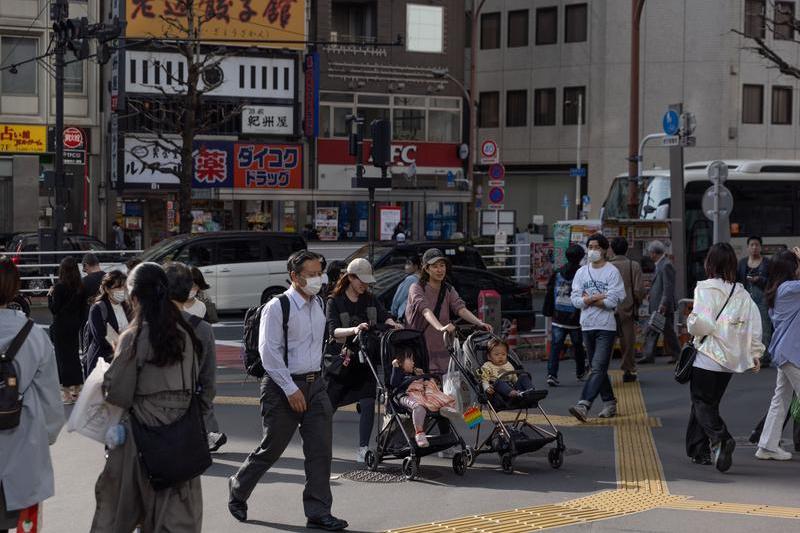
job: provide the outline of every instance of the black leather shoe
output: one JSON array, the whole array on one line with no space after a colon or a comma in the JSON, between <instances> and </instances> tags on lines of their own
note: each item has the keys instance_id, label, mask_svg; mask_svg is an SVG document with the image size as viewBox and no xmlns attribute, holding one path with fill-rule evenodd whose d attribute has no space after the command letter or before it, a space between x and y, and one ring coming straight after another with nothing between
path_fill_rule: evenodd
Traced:
<instances>
[{"instance_id":1,"label":"black leather shoe","mask_svg":"<svg viewBox=\"0 0 800 533\"><path fill-rule=\"evenodd\" d=\"M636 364L654 364L655 362L655 358L653 357L643 357L637 360L636 359Z\"/></svg>"},{"instance_id":2,"label":"black leather shoe","mask_svg":"<svg viewBox=\"0 0 800 533\"><path fill-rule=\"evenodd\" d=\"M328 531L338 531L346 529L349 525L347 521L335 517L331 515L327 515L319 518L308 518L306 527L312 529L320 529Z\"/></svg>"},{"instance_id":3,"label":"black leather shoe","mask_svg":"<svg viewBox=\"0 0 800 533\"><path fill-rule=\"evenodd\" d=\"M691 463L699 465L710 466L712 463L712 461L710 453L705 453L691 458Z\"/></svg>"},{"instance_id":4,"label":"black leather shoe","mask_svg":"<svg viewBox=\"0 0 800 533\"><path fill-rule=\"evenodd\" d=\"M234 497L232 485L233 479L231 476L228 480L229 494L228 509L232 516L237 520L244 523L247 519L247 503Z\"/></svg>"},{"instance_id":5,"label":"black leather shoe","mask_svg":"<svg viewBox=\"0 0 800 533\"><path fill-rule=\"evenodd\" d=\"M759 442L761 435L761 431L755 430L753 430L749 436L748 441L752 444L756 444Z\"/></svg>"},{"instance_id":6,"label":"black leather shoe","mask_svg":"<svg viewBox=\"0 0 800 533\"><path fill-rule=\"evenodd\" d=\"M627 371L623 374L623 382L634 382L638 379L636 373L632 373Z\"/></svg>"}]
</instances>

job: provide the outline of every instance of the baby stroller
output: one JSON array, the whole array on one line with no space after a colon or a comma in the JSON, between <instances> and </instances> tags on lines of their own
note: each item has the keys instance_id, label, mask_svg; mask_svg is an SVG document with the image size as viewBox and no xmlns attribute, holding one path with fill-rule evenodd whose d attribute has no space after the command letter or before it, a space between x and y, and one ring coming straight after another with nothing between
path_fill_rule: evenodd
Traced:
<instances>
[{"instance_id":1,"label":"baby stroller","mask_svg":"<svg viewBox=\"0 0 800 533\"><path fill-rule=\"evenodd\" d=\"M547 396L548 390L536 390L524 399L508 402L491 402L489 396L483 389L480 371L483 364L487 361L489 341L497 337L491 333L480 331L471 334L461 343L457 338L448 344L452 359L480 404L482 410L487 409L490 421L495 426L487 437L481 442L481 426L478 425L475 447L471 452L468 467L478 455L489 453L498 453L503 471L512 475L514 458L522 454L536 451L553 442L557 444L548 452L548 460L551 466L556 469L562 467L565 448L562 434L552 423L539 402ZM538 409L547 421L548 427L533 425L527 421L528 409ZM508 359L515 368L514 373L530 375L523 367L518 357L513 351L509 350ZM503 422L498 413L503 411L516 411L516 418L511 422Z\"/></svg>"},{"instance_id":2,"label":"baby stroller","mask_svg":"<svg viewBox=\"0 0 800 533\"><path fill-rule=\"evenodd\" d=\"M430 445L426 447L419 447L415 442L413 429L409 426L411 413L398 401L401 391L391 390L390 378L393 359L400 353L408 350L413 353L416 366L428 374L429 370L429 361L424 337L420 331L404 329L388 331L381 337L381 372L376 369L369 357L364 357L373 372L378 383L378 420L382 419L381 409L384 408L389 420L376 436L376 447L366 452L365 461L369 470L376 471L380 463L387 459L402 459L402 472L409 481L415 479L418 475L421 458L456 446L460 448L453 458L452 463L453 471L460 476L466 472L469 461L465 442L449 420L439 413L427 413L424 428Z\"/></svg>"}]
</instances>

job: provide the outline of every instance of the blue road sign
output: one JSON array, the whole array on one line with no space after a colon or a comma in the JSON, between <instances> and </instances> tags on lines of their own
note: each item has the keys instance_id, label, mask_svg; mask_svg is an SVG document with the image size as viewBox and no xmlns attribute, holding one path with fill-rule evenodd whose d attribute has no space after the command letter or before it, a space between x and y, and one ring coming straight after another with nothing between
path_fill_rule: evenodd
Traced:
<instances>
[{"instance_id":1,"label":"blue road sign","mask_svg":"<svg viewBox=\"0 0 800 533\"><path fill-rule=\"evenodd\" d=\"M662 121L663 129L665 134L672 136L677 134L680 128L680 118L677 112L673 110L668 110L665 114Z\"/></svg>"},{"instance_id":2,"label":"blue road sign","mask_svg":"<svg viewBox=\"0 0 800 533\"><path fill-rule=\"evenodd\" d=\"M489 199L491 203L502 203L504 199L504 192L503 188L498 187L494 187L490 189L489 195Z\"/></svg>"},{"instance_id":3,"label":"blue road sign","mask_svg":"<svg viewBox=\"0 0 800 533\"><path fill-rule=\"evenodd\" d=\"M571 167L573 168L570 168L570 177L585 177L587 174L586 168L584 167L579 168L575 167Z\"/></svg>"},{"instance_id":4,"label":"blue road sign","mask_svg":"<svg viewBox=\"0 0 800 533\"><path fill-rule=\"evenodd\" d=\"M455 186L455 175L452 171L448 171L447 176L447 187L451 187L451 188Z\"/></svg>"},{"instance_id":5,"label":"blue road sign","mask_svg":"<svg viewBox=\"0 0 800 533\"><path fill-rule=\"evenodd\" d=\"M505 176L505 167L501 164L497 163L491 165L488 170L489 176L494 180L502 180Z\"/></svg>"}]
</instances>

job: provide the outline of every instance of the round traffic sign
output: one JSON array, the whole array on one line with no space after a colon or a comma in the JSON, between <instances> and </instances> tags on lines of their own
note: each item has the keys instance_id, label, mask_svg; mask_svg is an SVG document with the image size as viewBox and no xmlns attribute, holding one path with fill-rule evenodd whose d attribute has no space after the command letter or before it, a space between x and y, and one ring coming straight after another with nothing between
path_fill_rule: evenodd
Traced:
<instances>
[{"instance_id":1,"label":"round traffic sign","mask_svg":"<svg viewBox=\"0 0 800 533\"><path fill-rule=\"evenodd\" d=\"M488 172L490 178L496 180L502 180L505 176L505 169L504 165L498 163L494 163L489 167Z\"/></svg>"},{"instance_id":2,"label":"round traffic sign","mask_svg":"<svg viewBox=\"0 0 800 533\"><path fill-rule=\"evenodd\" d=\"M719 185L719 214L721 218L729 217L733 208L733 199L731 191L723 185ZM703 211L706 217L712 220L714 219L714 194L715 187L711 185L705 192L702 198L701 205Z\"/></svg>"},{"instance_id":3,"label":"round traffic sign","mask_svg":"<svg viewBox=\"0 0 800 533\"><path fill-rule=\"evenodd\" d=\"M722 161L717 160L709 164L707 171L708 176L710 180L713 183L718 180L721 184L725 182L728 176L728 168L726 164Z\"/></svg>"},{"instance_id":4,"label":"round traffic sign","mask_svg":"<svg viewBox=\"0 0 800 533\"><path fill-rule=\"evenodd\" d=\"M502 203L504 199L504 189L500 187L492 187L489 192L489 198L490 202L495 204Z\"/></svg>"},{"instance_id":5,"label":"round traffic sign","mask_svg":"<svg viewBox=\"0 0 800 533\"><path fill-rule=\"evenodd\" d=\"M83 135L80 129L73 127L69 127L64 130L63 135L63 146L68 149L75 149L80 147L84 144Z\"/></svg>"},{"instance_id":6,"label":"round traffic sign","mask_svg":"<svg viewBox=\"0 0 800 533\"><path fill-rule=\"evenodd\" d=\"M481 147L481 151L482 155L486 158L492 158L496 156L497 150L497 144L492 140L487 140L482 143Z\"/></svg>"},{"instance_id":7,"label":"round traffic sign","mask_svg":"<svg viewBox=\"0 0 800 533\"><path fill-rule=\"evenodd\" d=\"M459 159L464 160L468 159L469 153L469 147L470 146L465 143L463 143L459 145L458 150L458 155Z\"/></svg>"},{"instance_id":8,"label":"round traffic sign","mask_svg":"<svg viewBox=\"0 0 800 533\"><path fill-rule=\"evenodd\" d=\"M663 129L664 133L671 136L677 134L680 128L680 118L677 112L673 110L668 110L665 114L662 121Z\"/></svg>"}]
</instances>

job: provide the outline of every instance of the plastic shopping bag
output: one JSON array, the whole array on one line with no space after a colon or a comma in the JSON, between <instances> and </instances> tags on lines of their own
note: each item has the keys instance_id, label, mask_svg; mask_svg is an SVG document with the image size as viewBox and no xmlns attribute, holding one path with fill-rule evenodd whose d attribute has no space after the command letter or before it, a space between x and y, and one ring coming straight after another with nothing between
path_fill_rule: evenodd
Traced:
<instances>
[{"instance_id":1,"label":"plastic shopping bag","mask_svg":"<svg viewBox=\"0 0 800 533\"><path fill-rule=\"evenodd\" d=\"M105 402L102 386L104 375L110 365L103 358L99 358L97 364L87 379L67 423L67 431L75 431L91 439L104 443L107 430L110 426L118 424L123 413L123 409Z\"/></svg>"},{"instance_id":2,"label":"plastic shopping bag","mask_svg":"<svg viewBox=\"0 0 800 533\"><path fill-rule=\"evenodd\" d=\"M470 390L468 385L454 362L451 360L448 367L448 372L443 375L442 382L442 390L445 394L453 397L456 401L454 408L460 413L464 413L469 408L471 401Z\"/></svg>"}]
</instances>

